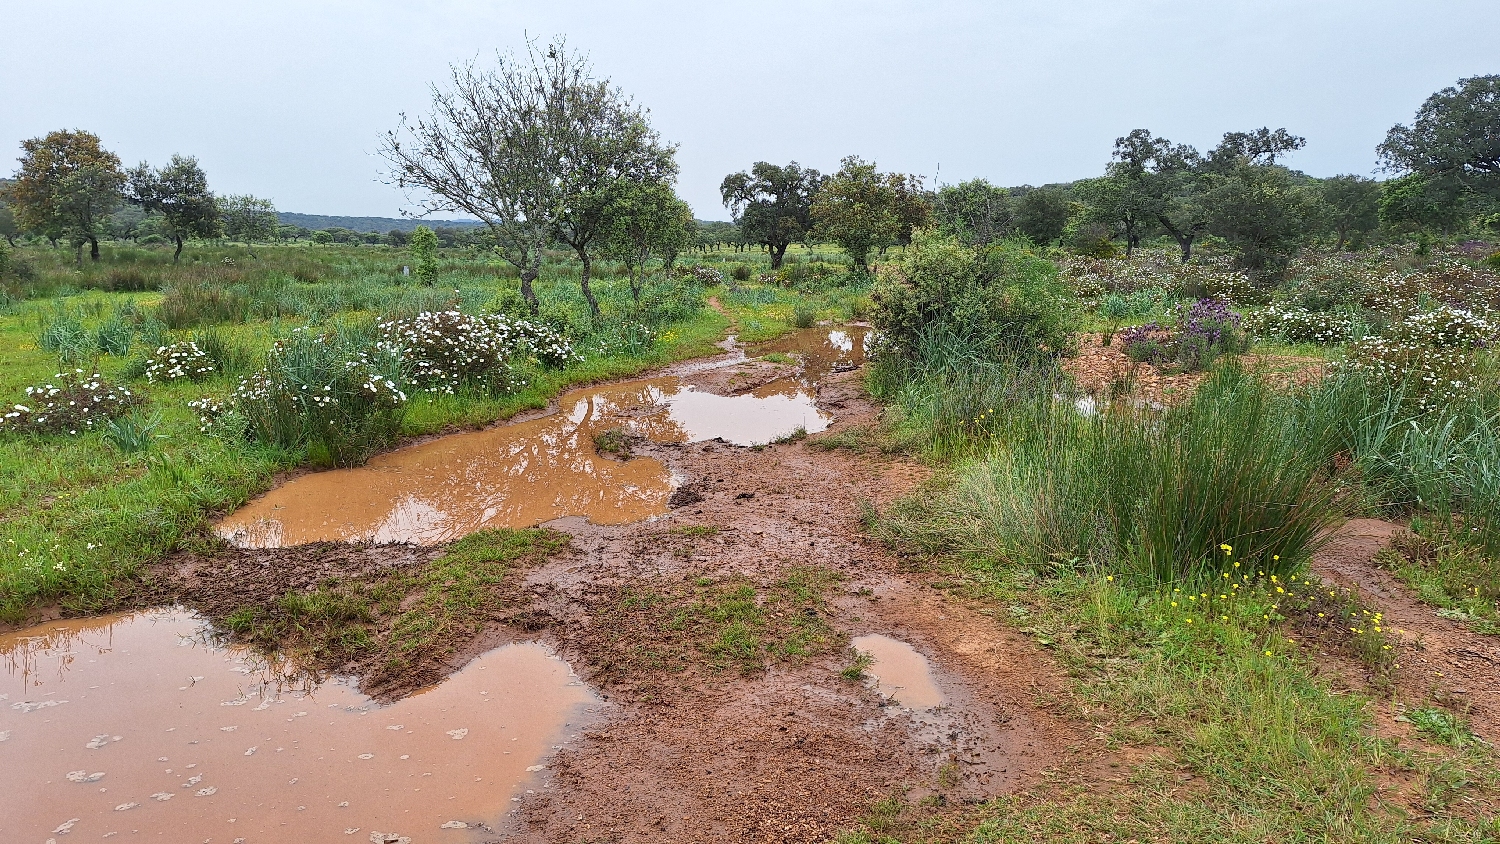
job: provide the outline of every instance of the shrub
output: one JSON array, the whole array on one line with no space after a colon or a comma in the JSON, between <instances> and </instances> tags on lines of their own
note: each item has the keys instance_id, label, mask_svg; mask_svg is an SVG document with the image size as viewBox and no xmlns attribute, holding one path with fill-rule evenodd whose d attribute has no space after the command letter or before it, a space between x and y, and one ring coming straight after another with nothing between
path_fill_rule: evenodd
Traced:
<instances>
[{"instance_id":1,"label":"shrub","mask_svg":"<svg viewBox=\"0 0 1500 844\"><path fill-rule=\"evenodd\" d=\"M1257 335L1278 338L1289 343L1335 344L1347 341L1353 337L1361 322L1356 315L1346 312L1315 311L1293 306L1273 305L1256 314L1248 321Z\"/></svg>"},{"instance_id":2,"label":"shrub","mask_svg":"<svg viewBox=\"0 0 1500 844\"><path fill-rule=\"evenodd\" d=\"M955 239L927 231L917 234L911 247L894 262L882 265L873 295L872 323L880 335L878 354L910 357L918 351L922 335L937 326L971 340L982 355L992 357L1015 356L1037 358L1063 353L1073 346L1071 295L1053 263L1020 243L1005 243L981 249L966 248Z\"/></svg>"},{"instance_id":3,"label":"shrub","mask_svg":"<svg viewBox=\"0 0 1500 844\"><path fill-rule=\"evenodd\" d=\"M1247 340L1241 326L1241 317L1222 300L1202 299L1182 309L1180 327L1173 332L1154 322L1122 331L1121 338L1126 353L1131 359L1160 366L1173 366L1181 371L1192 372L1207 369L1221 354L1241 352L1247 347Z\"/></svg>"},{"instance_id":4,"label":"shrub","mask_svg":"<svg viewBox=\"0 0 1500 844\"><path fill-rule=\"evenodd\" d=\"M408 247L413 261L412 274L426 286L434 284L438 271L437 255L439 243L435 232L427 226L419 225L408 238Z\"/></svg>"},{"instance_id":5,"label":"shrub","mask_svg":"<svg viewBox=\"0 0 1500 844\"><path fill-rule=\"evenodd\" d=\"M1349 345L1342 367L1351 372L1367 376L1388 389L1397 391L1419 411L1428 411L1459 402L1468 397L1476 386L1476 362L1471 351L1456 347L1438 347L1408 340L1381 338L1368 338Z\"/></svg>"},{"instance_id":6,"label":"shrub","mask_svg":"<svg viewBox=\"0 0 1500 844\"><path fill-rule=\"evenodd\" d=\"M179 380L200 381L212 375L215 370L212 360L194 341L183 341L157 348L155 352L146 362L144 374L150 382L165 382Z\"/></svg>"},{"instance_id":7,"label":"shrub","mask_svg":"<svg viewBox=\"0 0 1500 844\"><path fill-rule=\"evenodd\" d=\"M200 402L194 405L211 424L227 415L234 426L243 425L247 437L288 449L319 445L334 466L356 465L392 442L399 432L407 396L402 390L401 358L389 350L373 344L362 333L345 329L316 334L299 328L286 339L276 341L267 354L265 368L242 381L226 403Z\"/></svg>"},{"instance_id":8,"label":"shrub","mask_svg":"<svg viewBox=\"0 0 1500 844\"><path fill-rule=\"evenodd\" d=\"M713 286L723 283L724 277L720 271L711 267L700 264L682 265L676 268L675 273L680 277L691 279L705 286Z\"/></svg>"},{"instance_id":9,"label":"shrub","mask_svg":"<svg viewBox=\"0 0 1500 844\"><path fill-rule=\"evenodd\" d=\"M510 318L502 315L471 316L455 310L424 312L411 318L384 322L378 326L381 337L379 347L402 360L410 383L423 390L450 394L464 385L505 392L525 386L525 380L512 366L512 358L533 358L544 365L558 367L578 359L572 344L554 330L527 320Z\"/></svg>"},{"instance_id":10,"label":"shrub","mask_svg":"<svg viewBox=\"0 0 1500 844\"><path fill-rule=\"evenodd\" d=\"M730 275L734 280L743 282L750 280L752 272L750 267L746 264L741 263L735 265L732 269Z\"/></svg>"},{"instance_id":11,"label":"shrub","mask_svg":"<svg viewBox=\"0 0 1500 844\"><path fill-rule=\"evenodd\" d=\"M26 388L26 404L17 404L0 419L0 430L77 434L81 431L93 429L107 420L117 417L144 400L126 388L109 384L97 373L85 376L84 370L76 369L68 373L57 373L53 382Z\"/></svg>"}]
</instances>

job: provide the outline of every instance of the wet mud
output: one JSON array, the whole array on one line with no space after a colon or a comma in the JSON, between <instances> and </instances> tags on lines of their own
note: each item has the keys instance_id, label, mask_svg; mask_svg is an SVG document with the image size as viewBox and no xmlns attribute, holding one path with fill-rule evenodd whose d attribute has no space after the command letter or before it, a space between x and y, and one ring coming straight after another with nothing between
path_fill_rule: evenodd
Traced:
<instances>
[{"instance_id":1,"label":"wet mud","mask_svg":"<svg viewBox=\"0 0 1500 844\"><path fill-rule=\"evenodd\" d=\"M802 365L794 378L773 369L780 376L755 384L748 371L729 374L720 392L698 386L714 371L700 363L679 367L680 373L571 391L559 399L557 411L543 417L440 438L377 456L361 467L299 475L220 521L215 532L229 543L242 548L280 548L323 541L438 544L484 528L523 527L562 517L582 516L597 524L628 524L665 513L676 482L664 462L650 457L621 461L599 455L594 438L611 430L664 445L719 440L738 446L763 445L790 435L816 433L827 429L832 417L818 408L812 385L829 372L850 370L863 361L865 328L844 327L806 331L756 350L758 354L793 352ZM737 353L713 362L720 371L740 360Z\"/></svg>"},{"instance_id":2,"label":"wet mud","mask_svg":"<svg viewBox=\"0 0 1500 844\"><path fill-rule=\"evenodd\" d=\"M888 700L910 709L929 710L939 706L944 702L944 697L933 680L931 667L926 657L917 651L908 643L880 634L869 634L854 638L851 645L858 652L871 658L871 665L865 672L871 675L880 694Z\"/></svg>"},{"instance_id":3,"label":"wet mud","mask_svg":"<svg viewBox=\"0 0 1500 844\"><path fill-rule=\"evenodd\" d=\"M582 677L599 701L577 703L526 783L506 791L500 816L448 812L444 792L421 823L485 821L474 841L822 842L853 826L883 798L959 806L1017 792L1057 769L1083 770L1098 753L1089 728L1062 706L1068 683L1041 647L993 617L929 586L929 577L863 534L862 513L914 491L928 469L879 452L816 448L816 432L847 433L876 422L880 410L863 392L864 328L818 327L717 359L693 362L652 378L588 389L564 398L554 414L460 437L496 437L466 453L492 467L473 475L428 467L434 486L427 504L446 515L421 529L384 535L434 544L478 526L542 524L570 535L572 548L518 574L515 609L499 615L446 661L449 680L392 705L420 701L476 674L492 649L525 639L543 642ZM315 535L337 541L286 548L238 549L170 561L157 569L159 596L212 593L210 616L274 600L286 590L310 590L327 578L379 577L393 568L421 566L440 549L404 544L347 544L390 522L396 499L374 495L363 516L307 518L307 529L280 527L275 544ZM601 493L578 504L546 484L485 479L505 461L490 458L501 441L519 449L508 468L534 459L563 474L576 470ZM388 813L342 827L428 841L466 832L393 823ZM232 517L228 524L285 518L296 479ZM726 645L718 628L693 639L691 623L756 606L736 630L751 634ZM420 785L393 763L366 791L381 795ZM633 456L598 454L594 434L624 430ZM343 474L330 499L381 485L371 473ZM742 428L746 406L786 407L762 427ZM621 505L619 469L654 473ZM365 750L327 743L360 762L384 760L396 746ZM864 683L847 675L858 649L875 656ZM816 599L784 585L816 573ZM235 840L224 820L215 816L214 840ZM55 805L59 821L87 815ZM405 724L375 712L354 719ZM441 746L450 724L430 726ZM814 441L791 436L801 426Z\"/></svg>"},{"instance_id":4,"label":"wet mud","mask_svg":"<svg viewBox=\"0 0 1500 844\"><path fill-rule=\"evenodd\" d=\"M346 682L290 686L251 651L211 645L202 619L183 611L165 610L81 621L57 622L0 637L0 648L7 670L0 682L0 841L39 841L76 832L67 840L140 835L171 841L307 842L366 841L384 833L392 840L464 842L496 824L539 777L547 756L588 718L584 708L598 701L562 661L538 644L513 644L488 652L445 681L388 706L378 706Z\"/></svg>"}]
</instances>

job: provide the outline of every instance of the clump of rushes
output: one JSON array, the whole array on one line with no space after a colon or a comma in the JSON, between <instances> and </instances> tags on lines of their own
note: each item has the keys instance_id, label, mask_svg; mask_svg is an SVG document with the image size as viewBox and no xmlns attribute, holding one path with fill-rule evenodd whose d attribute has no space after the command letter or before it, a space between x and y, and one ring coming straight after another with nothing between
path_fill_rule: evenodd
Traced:
<instances>
[{"instance_id":1,"label":"clump of rushes","mask_svg":"<svg viewBox=\"0 0 1500 844\"><path fill-rule=\"evenodd\" d=\"M613 427L596 433L593 438L594 445L598 453L612 455L623 460L628 460L633 456L629 431L619 427Z\"/></svg>"},{"instance_id":2,"label":"clump of rushes","mask_svg":"<svg viewBox=\"0 0 1500 844\"><path fill-rule=\"evenodd\" d=\"M340 330L316 334L299 329L286 339L276 341L267 355L265 367L242 381L226 402L200 401L193 405L209 428L219 419L230 420L250 438L291 450L318 445L326 454L320 455L334 466L357 465L393 441L399 431L407 396L402 387L401 361L390 350L366 345L356 332Z\"/></svg>"},{"instance_id":3,"label":"clump of rushes","mask_svg":"<svg viewBox=\"0 0 1500 844\"><path fill-rule=\"evenodd\" d=\"M83 369L76 369L72 372L55 374L53 381L39 386L26 387L26 404L16 404L0 418L0 431L22 431L40 433L65 433L71 435L93 429L106 421L120 416L144 401L127 388L109 384L97 373L86 375Z\"/></svg>"},{"instance_id":4,"label":"clump of rushes","mask_svg":"<svg viewBox=\"0 0 1500 844\"><path fill-rule=\"evenodd\" d=\"M183 341L159 347L145 365L145 374L149 382L164 382L180 380L198 381L211 376L215 370L212 358L193 341Z\"/></svg>"}]
</instances>

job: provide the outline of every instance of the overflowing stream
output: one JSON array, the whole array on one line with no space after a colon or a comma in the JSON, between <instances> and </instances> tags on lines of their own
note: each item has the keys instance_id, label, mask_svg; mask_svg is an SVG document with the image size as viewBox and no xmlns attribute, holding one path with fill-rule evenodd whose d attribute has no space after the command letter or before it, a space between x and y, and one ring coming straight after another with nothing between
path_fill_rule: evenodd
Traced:
<instances>
[{"instance_id":1,"label":"overflowing stream","mask_svg":"<svg viewBox=\"0 0 1500 844\"><path fill-rule=\"evenodd\" d=\"M380 707L344 681L329 682L312 689L287 687L253 651L212 646L201 618L181 610L162 610L45 625L0 637L0 655L8 669L0 681L0 841L33 842L111 839L179 842L366 842L377 832L416 842L469 841L468 830L496 824L524 788L537 789L544 760L595 697L560 659L538 644L517 644L491 650L439 685Z\"/></svg>"},{"instance_id":2,"label":"overflowing stream","mask_svg":"<svg viewBox=\"0 0 1500 844\"><path fill-rule=\"evenodd\" d=\"M688 443L719 439L741 446L764 444L801 430L816 434L832 421L815 404L815 383L830 372L857 367L862 362L867 328L849 326L805 330L754 348L755 354L793 354L802 361L800 377L777 380L749 392L727 396L701 391L674 375L578 389L561 396L557 412L539 418L441 438L380 455L361 467L306 474L287 482L223 519L215 528L225 540L240 547L275 548L325 541L436 544L485 528L528 526L566 516L583 516L598 524L625 524L664 514L675 483L669 467L650 456L620 461L598 455L593 437L614 428L659 443Z\"/></svg>"}]
</instances>

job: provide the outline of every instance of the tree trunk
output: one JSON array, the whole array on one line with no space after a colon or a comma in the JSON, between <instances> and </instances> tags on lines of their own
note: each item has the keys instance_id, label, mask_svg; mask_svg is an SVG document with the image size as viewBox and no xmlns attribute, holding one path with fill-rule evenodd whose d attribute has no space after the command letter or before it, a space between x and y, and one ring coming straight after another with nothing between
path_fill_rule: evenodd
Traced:
<instances>
[{"instance_id":1,"label":"tree trunk","mask_svg":"<svg viewBox=\"0 0 1500 844\"><path fill-rule=\"evenodd\" d=\"M780 244L770 247L771 261L771 269L774 271L780 269L789 244Z\"/></svg>"},{"instance_id":2,"label":"tree trunk","mask_svg":"<svg viewBox=\"0 0 1500 844\"><path fill-rule=\"evenodd\" d=\"M100 260L100 253L98 239L92 236L88 238L90 245L90 256L92 261L96 262Z\"/></svg>"},{"instance_id":3,"label":"tree trunk","mask_svg":"<svg viewBox=\"0 0 1500 844\"><path fill-rule=\"evenodd\" d=\"M539 315L539 302L533 287L534 280L539 276L539 259L523 269L520 276L520 292L526 302L531 316L535 317Z\"/></svg>"},{"instance_id":4,"label":"tree trunk","mask_svg":"<svg viewBox=\"0 0 1500 844\"><path fill-rule=\"evenodd\" d=\"M176 249L174 253L173 261L174 265L178 263L181 254L183 250L184 241L180 234L175 237Z\"/></svg>"},{"instance_id":5,"label":"tree trunk","mask_svg":"<svg viewBox=\"0 0 1500 844\"><path fill-rule=\"evenodd\" d=\"M1196 235L1191 229L1182 232L1164 217L1158 217L1158 220L1179 245L1182 254L1181 263L1186 264L1190 262L1192 245Z\"/></svg>"},{"instance_id":6,"label":"tree trunk","mask_svg":"<svg viewBox=\"0 0 1500 844\"><path fill-rule=\"evenodd\" d=\"M81 269L82 265L83 241L76 242L75 259L75 265Z\"/></svg>"},{"instance_id":7,"label":"tree trunk","mask_svg":"<svg viewBox=\"0 0 1500 844\"><path fill-rule=\"evenodd\" d=\"M591 259L586 250L580 249L577 251L582 264L580 276L580 284L581 290L590 307L591 315L597 318L601 313L599 304L591 289Z\"/></svg>"}]
</instances>

